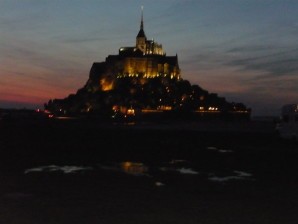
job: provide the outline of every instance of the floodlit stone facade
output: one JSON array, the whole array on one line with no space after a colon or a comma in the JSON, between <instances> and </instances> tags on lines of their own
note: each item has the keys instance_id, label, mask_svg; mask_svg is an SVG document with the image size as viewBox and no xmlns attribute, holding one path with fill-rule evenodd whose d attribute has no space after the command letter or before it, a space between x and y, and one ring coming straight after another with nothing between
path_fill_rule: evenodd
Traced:
<instances>
[{"instance_id":1,"label":"floodlit stone facade","mask_svg":"<svg viewBox=\"0 0 298 224\"><path fill-rule=\"evenodd\" d=\"M98 84L101 90L106 91L113 89L113 84L116 79L127 77L146 78L166 78L180 80L181 78L177 55L173 56L167 56L164 52L161 44L159 44L153 40L147 40L144 29L143 14L142 15L140 29L136 37L136 45L131 47L121 47L119 50L119 54L115 55L109 55L104 62L95 62L90 71L90 78L87 84L93 84L94 89L94 83Z\"/></svg>"}]
</instances>

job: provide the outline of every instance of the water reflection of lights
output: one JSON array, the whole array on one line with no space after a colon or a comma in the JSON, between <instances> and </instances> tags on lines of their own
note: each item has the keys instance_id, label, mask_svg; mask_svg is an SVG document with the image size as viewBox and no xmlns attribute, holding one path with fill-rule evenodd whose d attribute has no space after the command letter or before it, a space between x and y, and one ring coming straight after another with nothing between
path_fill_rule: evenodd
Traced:
<instances>
[{"instance_id":1,"label":"water reflection of lights","mask_svg":"<svg viewBox=\"0 0 298 224\"><path fill-rule=\"evenodd\" d=\"M121 162L121 167L122 171L124 171L126 173L134 175L143 175L148 172L148 167L143 164L144 163L130 162L123 162L122 164Z\"/></svg>"}]
</instances>

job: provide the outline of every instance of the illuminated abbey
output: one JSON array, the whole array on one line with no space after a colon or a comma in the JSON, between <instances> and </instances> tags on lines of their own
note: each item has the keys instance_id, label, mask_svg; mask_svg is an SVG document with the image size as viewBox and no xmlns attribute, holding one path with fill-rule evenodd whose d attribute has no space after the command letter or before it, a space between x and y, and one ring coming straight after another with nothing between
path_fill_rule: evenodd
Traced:
<instances>
[{"instance_id":1,"label":"illuminated abbey","mask_svg":"<svg viewBox=\"0 0 298 224\"><path fill-rule=\"evenodd\" d=\"M224 97L220 97L215 93L210 93L202 88L198 85L193 85L187 80L182 80L178 60L178 56L167 56L164 51L162 45L152 40L147 39L144 29L143 12L142 12L139 32L137 34L134 46L124 47L120 47L117 55L110 55L102 62L94 62L90 70L89 77L85 85L74 94L71 94L67 97L63 99L54 99L45 104L45 108L56 116L75 115L82 114L116 119L118 117L137 116L145 119L149 116L160 119L166 116L183 116L187 113L186 117L191 116L196 119L208 119L209 116L216 117L240 117L247 119L250 115L250 110L244 105L240 103L230 103L226 101Z\"/></svg>"},{"instance_id":2,"label":"illuminated abbey","mask_svg":"<svg viewBox=\"0 0 298 224\"><path fill-rule=\"evenodd\" d=\"M178 56L166 56L161 44L159 44L153 40L148 40L145 34L143 16L143 10L142 12L140 29L136 37L135 46L125 47L120 47L118 55L109 55L104 62L95 62L90 71L90 78L87 84L92 84L93 88L97 88L93 84L99 82L100 90L107 91L113 89L114 84L116 79L127 77L136 77L142 79L155 78L159 77L179 80L181 79L178 61ZM95 81L97 78L98 82Z\"/></svg>"},{"instance_id":3,"label":"illuminated abbey","mask_svg":"<svg viewBox=\"0 0 298 224\"><path fill-rule=\"evenodd\" d=\"M136 76L140 76L145 78L166 77L180 79L180 73L177 56L167 56L164 52L161 44L159 44L153 40L148 40L145 34L144 27L143 16L143 12L142 14L140 29L136 37L136 45L133 47L121 47L119 50L119 56L110 56L107 58L107 62L112 62L119 60L123 61L123 67L119 66L119 73L121 77L121 75Z\"/></svg>"}]
</instances>

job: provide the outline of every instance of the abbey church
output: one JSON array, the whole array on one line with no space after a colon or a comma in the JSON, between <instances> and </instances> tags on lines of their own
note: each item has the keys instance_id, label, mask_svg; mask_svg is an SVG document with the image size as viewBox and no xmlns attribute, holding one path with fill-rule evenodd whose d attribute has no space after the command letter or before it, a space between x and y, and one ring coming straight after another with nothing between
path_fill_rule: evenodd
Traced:
<instances>
[{"instance_id":1,"label":"abbey church","mask_svg":"<svg viewBox=\"0 0 298 224\"><path fill-rule=\"evenodd\" d=\"M142 16L140 29L136 38L136 45L133 47L121 47L119 50L119 57L115 56L109 56L107 59L108 64L110 61L114 62L114 60L123 60L123 68L120 68L120 74L126 75L135 76L139 75L145 78L152 78L161 76L165 77L169 76L171 79L175 78L180 80L180 73L177 56L166 56L162 48L162 45L157 43L153 40L148 40L145 35L143 19L143 13Z\"/></svg>"},{"instance_id":2,"label":"abbey church","mask_svg":"<svg viewBox=\"0 0 298 224\"><path fill-rule=\"evenodd\" d=\"M159 44L153 40L148 40L144 31L143 10L142 12L140 29L136 37L135 46L125 47L120 47L118 55L109 55L104 63L94 63L91 69L90 74L91 79L99 78L99 74L101 74L99 82L102 90L106 91L112 89L116 78L130 77L147 78L165 77L178 80L181 79L178 61L178 56L166 56L161 44ZM95 80L89 80L92 82Z\"/></svg>"}]
</instances>

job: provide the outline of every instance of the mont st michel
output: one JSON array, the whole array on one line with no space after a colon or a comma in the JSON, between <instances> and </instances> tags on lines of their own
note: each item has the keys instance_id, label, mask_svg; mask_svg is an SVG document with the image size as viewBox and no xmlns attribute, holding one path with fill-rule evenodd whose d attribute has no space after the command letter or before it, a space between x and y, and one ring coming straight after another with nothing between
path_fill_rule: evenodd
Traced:
<instances>
[{"instance_id":1,"label":"mont st michel","mask_svg":"<svg viewBox=\"0 0 298 224\"><path fill-rule=\"evenodd\" d=\"M220 97L215 93L210 93L202 88L198 85L193 85L187 80L183 79L181 68L179 66L178 55L170 56L166 55L163 46L153 39L149 40L146 36L144 26L143 9L141 15L140 27L136 37L134 46L128 46L120 47L118 55L109 55L104 62L94 62L90 70L89 78L84 87L78 90L76 94L72 94L63 99L52 99L45 105L45 109L56 115L96 115L106 117L120 118L130 116L146 117L150 116L159 117L163 117L171 115L179 116L187 114L187 117L205 118L213 118L217 117L226 118L234 118L249 119L251 111L242 103L227 102L224 97Z\"/></svg>"},{"instance_id":2,"label":"mont st michel","mask_svg":"<svg viewBox=\"0 0 298 224\"><path fill-rule=\"evenodd\" d=\"M262 102L261 107L265 108L274 101L285 104L298 94L288 87L295 87L295 53L297 38L289 25L291 19L297 24L298 1L258 1L141 1L147 7L144 15L134 1L67 1L0 1L0 53L0 224L157 224L240 224L298 224L298 142L292 131L298 120L298 108L297 104L283 106L280 119L261 119L255 116L260 109L254 102ZM35 105L33 109L2 108L1 99L5 99L11 103L26 98ZM280 43L286 41L291 53L287 57L286 46ZM284 31L291 31L291 35L284 35ZM36 109L46 102L43 109ZM283 72L281 77L277 77L278 72Z\"/></svg>"}]
</instances>

